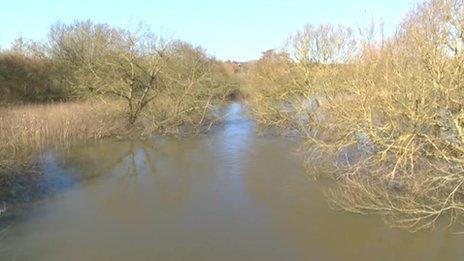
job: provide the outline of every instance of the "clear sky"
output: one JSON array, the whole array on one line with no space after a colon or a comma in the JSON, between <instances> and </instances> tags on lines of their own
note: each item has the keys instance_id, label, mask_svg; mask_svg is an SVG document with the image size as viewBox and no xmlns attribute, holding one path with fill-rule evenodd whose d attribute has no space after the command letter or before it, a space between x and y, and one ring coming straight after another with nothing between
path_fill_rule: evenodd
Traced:
<instances>
[{"instance_id":1,"label":"clear sky","mask_svg":"<svg viewBox=\"0 0 464 261\"><path fill-rule=\"evenodd\" d=\"M0 48L8 48L14 39L21 36L26 39L45 40L51 25L58 21L69 22L76 20L90 19L96 22L104 22L114 26L128 27L135 26L141 21L151 26L153 30L167 37L179 38L203 47L211 54L222 60L229 59L243 61L259 58L261 52L268 49L281 47L287 37L307 23L331 23L360 26L365 25L373 19L385 21L386 32L391 32L407 10L411 7L414 0L264 0L234 0L224 1L202 0L189 1L183 0L149 0L83 0L79 1L53 0L0 0Z\"/></svg>"}]
</instances>

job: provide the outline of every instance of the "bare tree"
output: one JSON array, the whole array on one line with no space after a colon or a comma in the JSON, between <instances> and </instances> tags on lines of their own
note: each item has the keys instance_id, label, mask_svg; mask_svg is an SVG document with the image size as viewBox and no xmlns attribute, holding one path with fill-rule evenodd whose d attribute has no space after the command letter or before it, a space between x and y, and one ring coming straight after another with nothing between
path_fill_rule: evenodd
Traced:
<instances>
[{"instance_id":1,"label":"bare tree","mask_svg":"<svg viewBox=\"0 0 464 261\"><path fill-rule=\"evenodd\" d=\"M95 24L88 22L80 22L70 25L58 25L53 28L51 33L52 51L57 60L62 62L67 70L73 70L72 78L65 79L79 88L84 88L96 93L111 94L126 99L127 105L128 121L130 125L134 124L140 113L162 88L159 76L166 63L165 48L164 43L148 30L142 29L131 31L110 27L104 24Z\"/></svg>"}]
</instances>

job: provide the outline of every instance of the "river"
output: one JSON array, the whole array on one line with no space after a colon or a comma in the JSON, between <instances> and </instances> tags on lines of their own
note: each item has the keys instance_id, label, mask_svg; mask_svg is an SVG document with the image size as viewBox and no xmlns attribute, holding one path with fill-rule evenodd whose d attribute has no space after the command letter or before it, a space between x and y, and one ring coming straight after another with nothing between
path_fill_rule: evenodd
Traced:
<instances>
[{"instance_id":1,"label":"river","mask_svg":"<svg viewBox=\"0 0 464 261\"><path fill-rule=\"evenodd\" d=\"M311 181L302 166L300 157L296 152L299 142L281 137L256 135L253 122L245 116L240 103L232 103L227 107L225 121L209 135L185 138L160 137L138 142L105 141L93 144L78 145L69 150L64 160L52 153L44 156L43 189L58 190L39 201L18 217L0 234L0 260L464 260L464 235L456 235L445 229L412 233L387 227L379 217L355 215L330 209L322 193L323 186Z\"/></svg>"}]
</instances>

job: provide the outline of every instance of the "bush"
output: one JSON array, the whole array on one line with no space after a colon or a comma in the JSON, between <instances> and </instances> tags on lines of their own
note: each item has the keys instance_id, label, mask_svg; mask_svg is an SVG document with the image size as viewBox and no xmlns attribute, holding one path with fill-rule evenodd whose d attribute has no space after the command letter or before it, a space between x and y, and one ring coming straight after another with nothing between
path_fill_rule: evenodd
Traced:
<instances>
[{"instance_id":1,"label":"bush","mask_svg":"<svg viewBox=\"0 0 464 261\"><path fill-rule=\"evenodd\" d=\"M65 90L58 88L54 85L52 76L54 68L52 63L49 59L43 58L35 58L29 57L24 54L15 52L2 52L0 55L0 102L21 102L25 103L30 102L43 102L66 99L66 95Z\"/></svg>"}]
</instances>

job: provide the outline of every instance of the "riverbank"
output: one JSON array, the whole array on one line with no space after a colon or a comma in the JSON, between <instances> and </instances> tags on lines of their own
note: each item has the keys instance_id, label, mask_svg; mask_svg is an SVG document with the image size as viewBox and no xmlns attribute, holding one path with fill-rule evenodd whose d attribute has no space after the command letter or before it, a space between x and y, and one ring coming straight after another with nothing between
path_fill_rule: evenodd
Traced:
<instances>
[{"instance_id":1,"label":"riverbank","mask_svg":"<svg viewBox=\"0 0 464 261\"><path fill-rule=\"evenodd\" d=\"M213 127L219 124L222 112L221 106L212 104L208 101L203 107L192 107L190 111L184 111L174 115L172 106L154 109L150 107L147 111L142 113L136 123L128 126L124 109L124 105L116 100L100 100L16 106L0 108L0 120L2 124L0 128L0 204L5 202L40 199L41 188L37 188L37 182L45 173L42 158L49 152L57 151L66 154L69 149L76 145L90 144L104 140L142 140L150 139L155 135L166 135L180 137L199 135L209 132ZM36 196L23 196L31 194Z\"/></svg>"}]
</instances>

